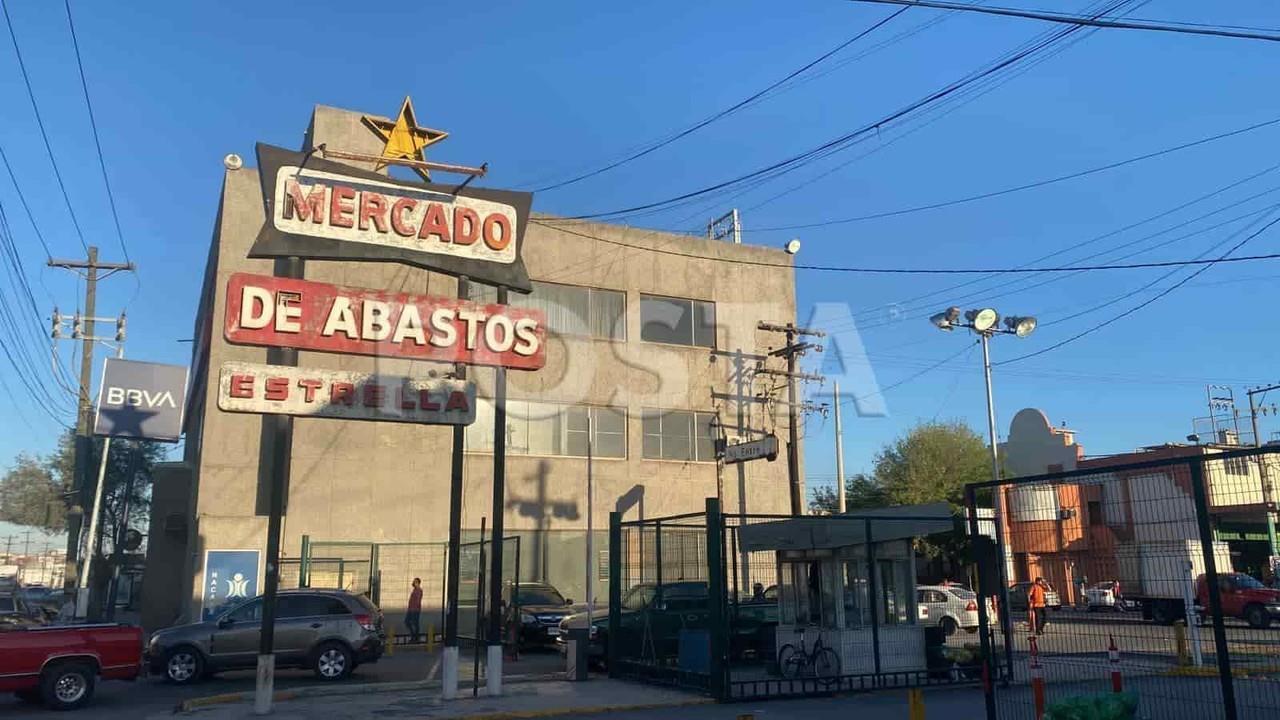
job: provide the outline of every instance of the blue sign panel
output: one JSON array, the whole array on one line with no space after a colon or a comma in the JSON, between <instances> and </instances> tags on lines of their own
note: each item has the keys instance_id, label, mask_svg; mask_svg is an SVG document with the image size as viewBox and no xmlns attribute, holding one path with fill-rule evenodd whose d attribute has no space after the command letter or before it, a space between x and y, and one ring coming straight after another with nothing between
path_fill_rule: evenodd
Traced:
<instances>
[{"instance_id":1,"label":"blue sign panel","mask_svg":"<svg viewBox=\"0 0 1280 720\"><path fill-rule=\"evenodd\" d=\"M201 619L206 621L212 619L229 607L258 595L259 550L208 550L206 554L205 563Z\"/></svg>"}]
</instances>

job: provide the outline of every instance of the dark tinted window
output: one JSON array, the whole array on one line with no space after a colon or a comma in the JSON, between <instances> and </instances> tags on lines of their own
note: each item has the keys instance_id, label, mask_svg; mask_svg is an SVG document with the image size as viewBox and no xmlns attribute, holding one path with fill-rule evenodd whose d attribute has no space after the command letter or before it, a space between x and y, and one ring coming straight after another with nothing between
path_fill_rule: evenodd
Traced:
<instances>
[{"instance_id":1,"label":"dark tinted window","mask_svg":"<svg viewBox=\"0 0 1280 720\"><path fill-rule=\"evenodd\" d=\"M643 341L695 346L715 347L715 303L686 299L641 295L641 337Z\"/></svg>"},{"instance_id":2,"label":"dark tinted window","mask_svg":"<svg viewBox=\"0 0 1280 720\"><path fill-rule=\"evenodd\" d=\"M307 617L351 614L343 601L335 597L322 595L285 595L280 597L277 616L282 619L301 617Z\"/></svg>"},{"instance_id":3,"label":"dark tinted window","mask_svg":"<svg viewBox=\"0 0 1280 720\"><path fill-rule=\"evenodd\" d=\"M227 617L234 622L261 621L261 615L262 601L258 598L234 609Z\"/></svg>"},{"instance_id":4,"label":"dark tinted window","mask_svg":"<svg viewBox=\"0 0 1280 720\"><path fill-rule=\"evenodd\" d=\"M0 596L0 612L15 612L15 599L11 596Z\"/></svg>"},{"instance_id":5,"label":"dark tinted window","mask_svg":"<svg viewBox=\"0 0 1280 720\"><path fill-rule=\"evenodd\" d=\"M522 586L519 591L519 603L521 606L540 605L565 605L565 598L554 588L550 587L537 587L527 588Z\"/></svg>"}]
</instances>

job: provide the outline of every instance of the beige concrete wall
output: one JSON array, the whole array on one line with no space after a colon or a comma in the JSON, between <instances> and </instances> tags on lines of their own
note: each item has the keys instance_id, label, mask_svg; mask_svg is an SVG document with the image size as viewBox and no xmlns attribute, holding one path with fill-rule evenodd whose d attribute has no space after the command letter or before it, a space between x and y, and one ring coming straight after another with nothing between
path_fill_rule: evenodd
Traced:
<instances>
[{"instance_id":1,"label":"beige concrete wall","mask_svg":"<svg viewBox=\"0 0 1280 720\"><path fill-rule=\"evenodd\" d=\"M651 293L717 302L717 350L764 354L782 338L754 330L758 320L782 323L795 321L794 281L789 257L781 251L606 225L573 223L567 229L633 247L590 239L539 224L530 224L523 252L532 279L620 290L626 292L627 342L555 336L549 339L546 368L533 372L509 372L510 398L624 406L629 410L627 459L599 459L594 463L596 527L602 529L621 498L643 496L643 513L649 517L702 510L705 498L716 494L716 464L642 460L642 407L719 411L732 426L738 408L710 394L732 392L732 361L707 349L640 343L640 294ZM443 427L298 418L295 425L288 508L281 542L285 557L296 557L304 534L316 540L441 541L447 536L451 430ZM265 217L255 168L227 172L211 267L212 318L203 405L196 456L198 486L191 586L198 600L203 549L264 547L265 519L257 514L261 416L225 413L217 409L217 369L225 361L265 362L266 348L229 345L222 337L226 281L233 271L271 272L271 262L244 257ZM508 455L506 524L509 529L584 529L586 459ZM450 296L457 294L453 278L394 264L309 261L306 278L363 287ZM747 512L786 513L789 506L785 459L748 463L745 474ZM466 454L463 528L475 529L490 511L493 458L487 452ZM446 368L438 363L300 352L299 366L417 375ZM308 140L338 148L369 131L358 125L359 114L319 107ZM785 438L785 407L772 406L776 416L751 403L749 426L776 429ZM725 471L725 506L732 511L739 507L738 474L732 466ZM492 370L475 371L481 396L490 395ZM746 393L763 392L767 381L762 376ZM627 517L637 518L640 505L632 502ZM783 265L765 267L724 260ZM543 509L560 503L560 514ZM695 255L681 257L652 250Z\"/></svg>"}]
</instances>

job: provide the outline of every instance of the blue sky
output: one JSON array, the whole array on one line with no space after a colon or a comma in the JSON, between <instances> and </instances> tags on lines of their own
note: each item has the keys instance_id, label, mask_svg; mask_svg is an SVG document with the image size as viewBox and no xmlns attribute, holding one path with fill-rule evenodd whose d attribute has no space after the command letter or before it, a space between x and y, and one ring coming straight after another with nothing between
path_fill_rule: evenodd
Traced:
<instances>
[{"instance_id":1,"label":"blue sky","mask_svg":"<svg viewBox=\"0 0 1280 720\"><path fill-rule=\"evenodd\" d=\"M892 12L891 8L830 0L794 2L373 4L90 3L72 5L128 250L141 272L102 283L99 315L129 307L129 357L184 363L215 210L224 153L251 155L255 140L296 147L316 102L392 114L405 94L412 94L421 123L451 131L435 158L491 164L487 185L521 187L603 164L633 146L678 130L755 92ZM1102 29L900 139L913 125L886 128L855 147L735 198L726 197L635 221L648 227L691 228L734 205L744 209L745 242L778 245L794 234L804 241L799 262L888 267L1011 267L1126 226L1275 165L1280 125L1070 182L936 211L792 232L761 229L932 203L1060 175L1280 117L1275 91L1280 49L1272 43ZM1144 310L1054 352L998 368L996 396L1002 431L1018 408L1036 406L1074 428L1090 455L1183 438L1204 410L1204 383L1248 384L1279 379L1273 301L1280 265L1257 262L1214 267ZM1043 23L912 9L814 70L825 73L610 173L535 196L535 210L568 215L627 207L719 182L812 147L902 107L1051 28ZM881 385L893 384L965 348L966 336L939 334L922 318L967 292L966 308L1010 289L1007 276L940 293L967 278L846 276L801 271L798 278L802 320L814 302L848 302ZM7 1L45 122L86 240L119 259L61 2ZM848 470L866 469L878 448L920 419L957 418L986 427L979 351L888 391L886 417L845 417ZM989 301L1006 314L1038 314L1045 325L1028 340L1000 337L992 345L997 361L1045 347L1140 303L1190 270L1110 307L1049 325L1153 281L1163 270L1087 273ZM82 253L48 163L8 39L0 35L0 140L54 255ZM1180 259L1203 254L1262 213L1182 239L1172 239L1280 202L1268 194L1164 236L1142 237L1280 185L1280 172L1271 172L1187 210L1056 257L1054 264L1135 242L1096 260L1149 248L1129 261ZM7 179L0 175L0 197L41 309L75 310L78 284L65 271L43 270L44 255ZM1137 7L1134 17L1280 28L1280 8L1263 0L1227 4L1156 0ZM56 425L33 408L0 416L0 458L51 448ZM828 481L833 468L831 422L813 417L805 428L811 484ZM1278 228L1241 248L1247 254L1277 251ZM1081 12L1084 0L1019 5ZM849 59L902 32L910 35L857 60ZM4 377L17 398L24 392L9 371ZM782 191L826 173L794 193Z\"/></svg>"}]
</instances>

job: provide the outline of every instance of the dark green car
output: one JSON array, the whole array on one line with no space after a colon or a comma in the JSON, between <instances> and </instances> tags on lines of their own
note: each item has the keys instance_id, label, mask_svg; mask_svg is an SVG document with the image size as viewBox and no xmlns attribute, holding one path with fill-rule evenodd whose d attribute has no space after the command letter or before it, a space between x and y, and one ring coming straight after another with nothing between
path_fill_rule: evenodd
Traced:
<instances>
[{"instance_id":1,"label":"dark green car","mask_svg":"<svg viewBox=\"0 0 1280 720\"><path fill-rule=\"evenodd\" d=\"M624 659L673 660L678 656L681 630L709 630L709 593L706 581L679 581L665 584L645 583L632 587L622 597L618 643L619 657ZM726 602L725 610L730 628L730 653L732 657L771 657L778 617L777 601L767 591L762 598ZM605 658L610 641L608 609L600 609L592 618L590 656L594 659ZM561 623L565 631L575 624L572 616Z\"/></svg>"}]
</instances>

